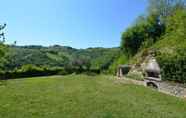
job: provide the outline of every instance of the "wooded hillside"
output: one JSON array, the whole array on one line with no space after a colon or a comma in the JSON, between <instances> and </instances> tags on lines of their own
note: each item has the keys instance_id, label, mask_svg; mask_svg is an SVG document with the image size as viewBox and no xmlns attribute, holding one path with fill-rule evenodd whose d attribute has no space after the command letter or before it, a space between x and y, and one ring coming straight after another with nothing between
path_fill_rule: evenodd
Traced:
<instances>
[{"instance_id":1,"label":"wooded hillside","mask_svg":"<svg viewBox=\"0 0 186 118\"><path fill-rule=\"evenodd\" d=\"M7 51L6 52L5 62L2 63L2 69L1 73L6 73L5 75L11 75L11 76L12 77L8 76L8 78L15 78L13 76L21 75L21 72L23 72L27 75L24 76L32 76L36 74L36 76L42 74L40 75L61 74L69 74L74 72L78 72L78 73L90 71L95 73L106 72L111 64L113 63L114 59L118 56L119 48L96 48L80 49L76 49L69 47L68 47L56 45L54 46L47 47L39 46L9 46ZM16 73L14 74L12 75L12 73Z\"/></svg>"},{"instance_id":2,"label":"wooded hillside","mask_svg":"<svg viewBox=\"0 0 186 118\"><path fill-rule=\"evenodd\" d=\"M185 55L186 47L186 0L149 0L149 6L148 10L147 15L141 16L136 20L136 22L125 31L123 32L121 46L123 53L128 59L125 63L136 64L141 64L145 56L148 56L149 51L155 54L157 60L161 67L162 79L180 82L186 82L185 75L186 77L186 53Z\"/></svg>"}]
</instances>

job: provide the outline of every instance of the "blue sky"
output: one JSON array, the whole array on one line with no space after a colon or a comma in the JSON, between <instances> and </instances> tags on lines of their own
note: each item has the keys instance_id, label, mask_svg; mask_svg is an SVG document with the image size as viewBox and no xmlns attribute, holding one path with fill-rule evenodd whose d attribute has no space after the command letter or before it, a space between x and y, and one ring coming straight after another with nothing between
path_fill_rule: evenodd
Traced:
<instances>
[{"instance_id":1,"label":"blue sky","mask_svg":"<svg viewBox=\"0 0 186 118\"><path fill-rule=\"evenodd\" d=\"M147 0L5 0L1 1L0 14L0 22L2 23L7 22L6 35L6 41L10 44L17 40L17 45L42 45L47 46L56 44L64 46L70 46L76 48L101 47L114 47L119 46L120 42L121 33L130 25L134 22L136 17L140 15L144 14L147 6Z\"/></svg>"}]
</instances>

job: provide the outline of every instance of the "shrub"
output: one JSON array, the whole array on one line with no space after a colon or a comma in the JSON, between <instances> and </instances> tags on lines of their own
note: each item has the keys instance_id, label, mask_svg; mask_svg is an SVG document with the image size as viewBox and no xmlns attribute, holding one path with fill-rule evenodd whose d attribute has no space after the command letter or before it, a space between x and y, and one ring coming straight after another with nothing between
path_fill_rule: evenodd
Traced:
<instances>
[{"instance_id":1,"label":"shrub","mask_svg":"<svg viewBox=\"0 0 186 118\"><path fill-rule=\"evenodd\" d=\"M175 52L171 53L162 53L158 52L157 57L156 57L158 62L159 62L161 68L161 72L162 78L163 80L167 80L174 81L182 83L186 83L186 55L185 51L186 53L186 48L184 49L177 49Z\"/></svg>"},{"instance_id":2,"label":"shrub","mask_svg":"<svg viewBox=\"0 0 186 118\"><path fill-rule=\"evenodd\" d=\"M0 79L10 79L21 78L28 77L43 76L58 75L63 75L70 74L69 72L64 70L64 68L58 68L60 67L56 68L58 67L54 68L40 67L34 65L28 64L30 65L25 65L20 68L16 69L12 71L2 72L0 74Z\"/></svg>"},{"instance_id":3,"label":"shrub","mask_svg":"<svg viewBox=\"0 0 186 118\"><path fill-rule=\"evenodd\" d=\"M108 70L108 73L112 74L116 74L118 66L121 65L127 64L128 62L128 57L126 55L122 54L121 54L117 57L119 58L116 58L112 64L110 66Z\"/></svg>"},{"instance_id":4,"label":"shrub","mask_svg":"<svg viewBox=\"0 0 186 118\"><path fill-rule=\"evenodd\" d=\"M129 72L126 77L131 79L143 81L144 80L143 73L142 72L134 71L133 72Z\"/></svg>"}]
</instances>

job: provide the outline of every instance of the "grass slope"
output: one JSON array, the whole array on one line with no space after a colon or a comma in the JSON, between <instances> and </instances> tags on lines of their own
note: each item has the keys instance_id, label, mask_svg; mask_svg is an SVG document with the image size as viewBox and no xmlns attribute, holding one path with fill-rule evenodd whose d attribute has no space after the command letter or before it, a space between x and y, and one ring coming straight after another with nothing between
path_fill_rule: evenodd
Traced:
<instances>
[{"instance_id":1,"label":"grass slope","mask_svg":"<svg viewBox=\"0 0 186 118\"><path fill-rule=\"evenodd\" d=\"M26 79L12 80L7 81L6 86L0 86L0 118L186 118L186 102L178 98L162 94L147 88L141 86L129 85L121 84L114 82L113 77L107 76L100 76L92 77L94 76L76 75L71 75L67 76L58 76Z\"/></svg>"}]
</instances>

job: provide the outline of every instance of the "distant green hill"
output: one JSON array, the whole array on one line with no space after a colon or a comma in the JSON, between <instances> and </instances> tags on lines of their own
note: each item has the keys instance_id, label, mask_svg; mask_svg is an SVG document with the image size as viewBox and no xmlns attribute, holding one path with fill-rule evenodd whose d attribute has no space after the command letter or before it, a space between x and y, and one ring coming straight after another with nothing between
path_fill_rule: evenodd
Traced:
<instances>
[{"instance_id":1,"label":"distant green hill","mask_svg":"<svg viewBox=\"0 0 186 118\"><path fill-rule=\"evenodd\" d=\"M67 65L75 60L81 59L88 60L90 63L90 68L93 69L107 69L114 59L118 55L119 49L120 48L97 48L79 49L75 49L70 47L55 45L53 46L48 47L38 46L10 46L9 51L7 58L7 62L5 66L7 71L8 70L13 70L17 68L21 68L24 65L32 64L33 65L41 67L47 67L51 68L56 67L63 67Z\"/></svg>"}]
</instances>

